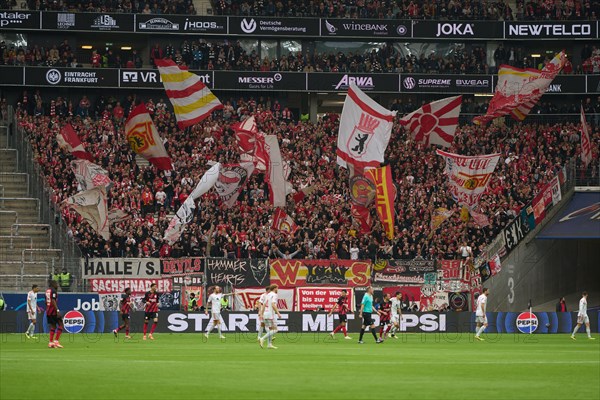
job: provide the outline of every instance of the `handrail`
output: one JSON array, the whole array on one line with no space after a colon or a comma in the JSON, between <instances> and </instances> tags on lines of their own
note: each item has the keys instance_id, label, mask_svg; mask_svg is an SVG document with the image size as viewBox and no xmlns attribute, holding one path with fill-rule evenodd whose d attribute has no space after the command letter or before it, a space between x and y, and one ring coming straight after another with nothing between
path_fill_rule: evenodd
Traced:
<instances>
[{"instance_id":1,"label":"handrail","mask_svg":"<svg viewBox=\"0 0 600 400\"><path fill-rule=\"evenodd\" d=\"M20 239L29 239L29 245L31 249L33 246L33 241L32 237L28 236L2 235L0 235L0 240L10 240L11 242L11 248L15 247L14 246L13 239L19 238Z\"/></svg>"},{"instance_id":2,"label":"handrail","mask_svg":"<svg viewBox=\"0 0 600 400\"><path fill-rule=\"evenodd\" d=\"M24 223L26 224L13 224L11 227L11 235L12 233L14 228L16 227L16 232L15 236L19 236L19 228L21 227L42 228L48 228L49 240L49 247L52 247L52 226L49 224L30 224Z\"/></svg>"}]
</instances>

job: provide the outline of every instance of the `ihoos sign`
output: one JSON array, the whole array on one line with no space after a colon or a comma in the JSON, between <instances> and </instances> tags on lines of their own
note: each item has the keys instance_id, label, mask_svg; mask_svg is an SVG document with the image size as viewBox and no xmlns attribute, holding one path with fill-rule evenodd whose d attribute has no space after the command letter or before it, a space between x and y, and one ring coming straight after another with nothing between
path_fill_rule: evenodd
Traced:
<instances>
[{"instance_id":1,"label":"ihoos sign","mask_svg":"<svg viewBox=\"0 0 600 400\"><path fill-rule=\"evenodd\" d=\"M160 259L156 258L90 258L88 259L81 259L81 263L82 271L81 275L84 279L97 278L131 277L136 278L155 278L160 276Z\"/></svg>"}]
</instances>

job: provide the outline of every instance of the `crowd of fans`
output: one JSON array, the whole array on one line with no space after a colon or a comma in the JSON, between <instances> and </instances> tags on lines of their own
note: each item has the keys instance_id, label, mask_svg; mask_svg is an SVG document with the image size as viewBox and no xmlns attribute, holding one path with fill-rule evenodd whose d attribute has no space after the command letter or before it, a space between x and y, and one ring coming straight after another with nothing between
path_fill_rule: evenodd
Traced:
<instances>
[{"instance_id":1,"label":"crowd of fans","mask_svg":"<svg viewBox=\"0 0 600 400\"><path fill-rule=\"evenodd\" d=\"M100 97L94 106L86 96L74 104L66 99L56 98L46 104L40 93L24 93L17 106L18 118L34 150L35 161L40 165L57 204L79 191L69 165L72 156L58 147L55 137L64 123L70 122L98 164L107 170L114 184L109 193L109 209L122 209L131 219L112 224L110 241L104 241L77 214L62 206L62 216L70 225L71 233L86 256L180 256L334 258L414 258L455 257L461 244L466 241L477 255L559 170L572 157L577 157L580 151L578 126L570 123L542 124L521 123L502 127L493 125L486 128L467 124L460 127L450 151L465 154L501 153L501 160L481 201L481 212L490 218L491 225L483 228L461 221L459 208L450 197L443 172L444 164L433 148L415 144L397 123L386 153L397 188L395 238L389 241L376 221L371 235L361 236L351 218L347 171L337 167L335 151L338 129L338 115L328 114L316 123L294 121L284 113L280 103L269 98L228 99L222 112L185 131L178 129L173 116L163 99L146 102L174 164L174 171L158 171L152 167L138 165L124 137L123 126L127 114L139 100L133 95L122 100ZM271 230L272 209L263 173L254 173L234 207L225 210L214 192L209 192L199 200L197 209L181 240L170 249L163 246L163 235L172 215L186 199L212 160L227 163L239 162L236 140L230 127L232 122L256 115L260 131L278 136L283 157L291 163L290 181L296 190L315 185L316 191L297 204L289 200L286 210L301 228L292 238ZM590 170L597 175L600 132L593 116L600 108L600 99L586 101L585 106L595 125L592 135L594 158ZM430 227L431 213L437 206L455 210L452 217L433 233ZM399 110L407 110L396 101L392 106ZM373 209L373 221L378 220Z\"/></svg>"},{"instance_id":2,"label":"crowd of fans","mask_svg":"<svg viewBox=\"0 0 600 400\"><path fill-rule=\"evenodd\" d=\"M4 42L0 42L0 65L13 65L77 67L89 66L95 68L107 67L114 68L143 68L145 58L148 65L154 65L154 59L171 58L178 64L197 70L287 71L306 72L438 73L457 74L492 74L499 65L506 64L522 68L541 68L550 58L531 58L532 50L526 50L521 47L505 47L502 43L493 53L494 65L488 66L486 52L483 46L469 46L462 49L458 48L448 56L433 54L407 55L400 54L390 42L378 50L370 50L363 53L339 52L289 53L278 58L261 57L256 51L247 52L239 42L222 41L184 40L178 47L171 44L161 46L157 43L150 49L148 58L144 57L135 49L130 51L94 50L88 60L80 60L67 39L49 48L35 45L24 47L7 46ZM586 44L581 52L582 65L575 65L568 59L562 74L600 74L600 48Z\"/></svg>"},{"instance_id":3,"label":"crowd of fans","mask_svg":"<svg viewBox=\"0 0 600 400\"><path fill-rule=\"evenodd\" d=\"M196 11L193 4L193 0L154 0L150 1L126 0L87 0L83 1L75 0L27 0L29 10L56 11L85 12L110 12L131 13L154 14L180 14L195 15Z\"/></svg>"},{"instance_id":4,"label":"crowd of fans","mask_svg":"<svg viewBox=\"0 0 600 400\"><path fill-rule=\"evenodd\" d=\"M512 9L508 1L435 0L418 1L414 0L325 0L321 1L305 0L213 0L213 8L218 15L229 15L295 17L350 18L400 19L481 20L562 20L596 19L600 12L600 4L594 0L544 0L516 1L516 9Z\"/></svg>"},{"instance_id":5,"label":"crowd of fans","mask_svg":"<svg viewBox=\"0 0 600 400\"><path fill-rule=\"evenodd\" d=\"M596 19L600 13L600 3L596 0L542 0L516 1L515 9L506 1L452 0L324 0L320 1L308 0L212 0L213 12L218 15L265 16L271 17L340 18L405 19L474 20L573 20ZM160 14L197 14L192 0L155 0L149 1L127 0L91 0L87 1L65 0L28 0L27 5L30 10L70 11L75 12L110 12ZM0 8L7 9L17 6L17 0L0 0Z\"/></svg>"}]
</instances>

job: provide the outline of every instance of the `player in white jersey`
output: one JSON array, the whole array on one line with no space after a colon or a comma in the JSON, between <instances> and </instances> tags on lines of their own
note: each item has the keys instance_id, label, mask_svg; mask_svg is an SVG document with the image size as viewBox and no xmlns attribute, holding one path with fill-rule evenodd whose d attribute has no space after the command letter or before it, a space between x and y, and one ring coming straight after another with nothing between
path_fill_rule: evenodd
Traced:
<instances>
[{"instance_id":1,"label":"player in white jersey","mask_svg":"<svg viewBox=\"0 0 600 400\"><path fill-rule=\"evenodd\" d=\"M265 287L265 292L261 294L261 295L257 300L255 306L255 307L258 312L259 323L257 340L259 340L265 330L265 327L264 320L262 317L262 307L263 307L266 300L266 297L270 291L270 286L266 286L268 287Z\"/></svg>"},{"instance_id":2,"label":"player in white jersey","mask_svg":"<svg viewBox=\"0 0 600 400\"><path fill-rule=\"evenodd\" d=\"M272 340L277 331L277 326L275 316L281 318L281 315L277 307L278 295L277 297L278 285L270 285L270 291L266 297L262 310L262 317L264 321L265 327L268 331L265 335L259 338L259 343L262 349L264 346L264 340L268 339L268 349L277 349L272 343Z\"/></svg>"},{"instance_id":3,"label":"player in white jersey","mask_svg":"<svg viewBox=\"0 0 600 400\"><path fill-rule=\"evenodd\" d=\"M391 322L392 326L390 332L390 336L397 339L395 333L400 330L400 324L402 317L402 292L396 292L394 297L391 300Z\"/></svg>"},{"instance_id":4,"label":"player in white jersey","mask_svg":"<svg viewBox=\"0 0 600 400\"><path fill-rule=\"evenodd\" d=\"M487 328L488 324L486 313L487 305L487 299L489 294L489 290L487 288L483 288L482 292L477 299L476 314L476 321L477 329L475 339L482 341L486 340L480 337L480 336L484 331Z\"/></svg>"},{"instance_id":5,"label":"player in white jersey","mask_svg":"<svg viewBox=\"0 0 600 400\"><path fill-rule=\"evenodd\" d=\"M587 299L588 295L587 291L583 291L579 304L579 308L577 318L577 323L575 327L571 336L571 339L576 340L575 335L580 328L582 324L586 325L586 332L589 340L596 340L591 335L590 325L589 320L587 313Z\"/></svg>"},{"instance_id":6,"label":"player in white jersey","mask_svg":"<svg viewBox=\"0 0 600 400\"><path fill-rule=\"evenodd\" d=\"M28 292L27 297L27 311L28 317L30 324L25 334L28 339L37 339L34 335L37 316L37 313L41 311L41 310L37 304L37 294L39 290L38 285L32 285L32 290Z\"/></svg>"},{"instance_id":7,"label":"player in white jersey","mask_svg":"<svg viewBox=\"0 0 600 400\"><path fill-rule=\"evenodd\" d=\"M224 296L230 295L231 294L223 294L219 286L215 286L212 294L208 298L207 303L207 307L205 312L206 316L210 307L211 313L211 319L208 325L204 336L208 339L210 333L216 326L221 340L227 338L221 334L221 323L222 319L221 314L221 301Z\"/></svg>"}]
</instances>

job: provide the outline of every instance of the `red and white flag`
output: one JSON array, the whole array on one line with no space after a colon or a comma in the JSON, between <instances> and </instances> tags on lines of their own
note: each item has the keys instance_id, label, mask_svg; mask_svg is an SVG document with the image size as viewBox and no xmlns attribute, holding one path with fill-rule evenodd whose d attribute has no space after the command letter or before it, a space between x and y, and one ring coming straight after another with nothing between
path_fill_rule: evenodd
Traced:
<instances>
[{"instance_id":1,"label":"red and white flag","mask_svg":"<svg viewBox=\"0 0 600 400\"><path fill-rule=\"evenodd\" d=\"M370 209L365 206L353 203L351 205L351 214L353 218L358 226L359 232L364 235L370 233L372 228L373 220L369 210Z\"/></svg>"},{"instance_id":2,"label":"red and white flag","mask_svg":"<svg viewBox=\"0 0 600 400\"><path fill-rule=\"evenodd\" d=\"M276 230L287 235L292 235L298 230L298 226L291 217L284 212L281 208L277 208L273 216L272 229Z\"/></svg>"},{"instance_id":3,"label":"red and white flag","mask_svg":"<svg viewBox=\"0 0 600 400\"><path fill-rule=\"evenodd\" d=\"M82 191L90 189L96 186L104 186L108 188L113 185L109 177L108 172L98 165L86 160L73 160L71 163L71 167Z\"/></svg>"},{"instance_id":4,"label":"red and white flag","mask_svg":"<svg viewBox=\"0 0 600 400\"><path fill-rule=\"evenodd\" d=\"M245 120L240 122L233 125L232 128L234 130L240 152L241 153L254 153L256 138L258 131L254 116L251 116Z\"/></svg>"},{"instance_id":5,"label":"red and white flag","mask_svg":"<svg viewBox=\"0 0 600 400\"><path fill-rule=\"evenodd\" d=\"M501 270L501 262L500 258L498 254L497 254L488 261L488 263L492 277L498 274Z\"/></svg>"},{"instance_id":6,"label":"red and white flag","mask_svg":"<svg viewBox=\"0 0 600 400\"><path fill-rule=\"evenodd\" d=\"M173 60L167 59L155 59L155 63L158 69L167 95L173 106L175 116L181 129L194 125L211 115L213 111L224 108L222 104L219 100L202 81L200 77L177 65Z\"/></svg>"},{"instance_id":7,"label":"red and white flag","mask_svg":"<svg viewBox=\"0 0 600 400\"><path fill-rule=\"evenodd\" d=\"M300 202L315 191L317 187L316 185L312 185L297 191L297 192L292 195L292 199L296 204Z\"/></svg>"},{"instance_id":8,"label":"red and white flag","mask_svg":"<svg viewBox=\"0 0 600 400\"><path fill-rule=\"evenodd\" d=\"M482 228L486 227L490 225L490 223L489 219L485 214L474 211L476 210L472 210L469 212L472 218L474 223L479 227Z\"/></svg>"},{"instance_id":9,"label":"red and white flag","mask_svg":"<svg viewBox=\"0 0 600 400\"><path fill-rule=\"evenodd\" d=\"M228 208L232 207L235 203L239 195L245 186L254 170L254 164L251 162L243 162L239 164L224 165L219 172L219 176L214 186L216 192L220 197L225 207Z\"/></svg>"},{"instance_id":10,"label":"red and white flag","mask_svg":"<svg viewBox=\"0 0 600 400\"><path fill-rule=\"evenodd\" d=\"M101 236L106 240L110 240L109 224L106 188L103 186L97 186L89 190L81 192L65 200L66 204L72 209L82 216L83 219Z\"/></svg>"},{"instance_id":11,"label":"red and white flag","mask_svg":"<svg viewBox=\"0 0 600 400\"><path fill-rule=\"evenodd\" d=\"M541 71L534 69L522 69L506 65L501 65L498 72L498 81L494 95L489 104L488 109L485 115L474 118L474 122L478 124L486 124L493 119L510 114L515 120L524 120L531 110L547 90L550 84L563 68L567 57L563 51L553 58Z\"/></svg>"},{"instance_id":12,"label":"red and white flag","mask_svg":"<svg viewBox=\"0 0 600 400\"><path fill-rule=\"evenodd\" d=\"M592 160L592 148L590 138L589 130L588 126L584 112L583 106L581 106L580 122L582 126L581 131L581 148L582 152L581 155L581 159L586 168Z\"/></svg>"},{"instance_id":13,"label":"red and white flag","mask_svg":"<svg viewBox=\"0 0 600 400\"><path fill-rule=\"evenodd\" d=\"M415 111L405 116L400 120L400 124L407 128L416 142L424 143L426 145L433 144L445 147L450 147L452 143L458 125L458 121L461 108L462 96L454 96L429 103Z\"/></svg>"},{"instance_id":14,"label":"red and white flag","mask_svg":"<svg viewBox=\"0 0 600 400\"><path fill-rule=\"evenodd\" d=\"M125 123L125 131L126 139L134 152L141 155L160 170L173 170L172 164L163 143L144 103L141 103L133 109Z\"/></svg>"},{"instance_id":15,"label":"red and white flag","mask_svg":"<svg viewBox=\"0 0 600 400\"><path fill-rule=\"evenodd\" d=\"M443 151L438 149L436 153L446 159L446 165L444 173L448 176L449 181L450 191L454 199L458 204L466 207L470 210L474 209L487 187L500 157L499 153L489 155L477 156L463 156Z\"/></svg>"},{"instance_id":16,"label":"red and white flag","mask_svg":"<svg viewBox=\"0 0 600 400\"><path fill-rule=\"evenodd\" d=\"M60 147L65 149L71 153L75 157L80 159L84 159L92 162L94 161L92 155L86 151L78 137L78 135L70 124L66 124L61 128L60 132L57 136L57 141Z\"/></svg>"},{"instance_id":17,"label":"red and white flag","mask_svg":"<svg viewBox=\"0 0 600 400\"><path fill-rule=\"evenodd\" d=\"M367 167L378 168L384 160L384 154L389 142L393 125L393 120L396 112L388 110L377 103L359 89L356 85L352 84L348 90L341 116L337 144L337 164L345 168L351 167L358 172Z\"/></svg>"}]
</instances>

